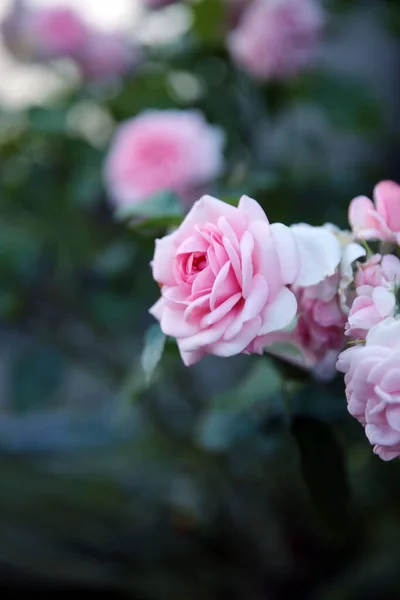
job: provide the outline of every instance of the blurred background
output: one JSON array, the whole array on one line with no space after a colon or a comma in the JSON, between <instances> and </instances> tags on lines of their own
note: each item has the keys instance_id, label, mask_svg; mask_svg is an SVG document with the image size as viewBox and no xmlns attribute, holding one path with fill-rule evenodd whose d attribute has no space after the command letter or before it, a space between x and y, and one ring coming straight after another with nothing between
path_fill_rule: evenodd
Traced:
<instances>
[{"instance_id":1,"label":"blurred background","mask_svg":"<svg viewBox=\"0 0 400 600\"><path fill-rule=\"evenodd\" d=\"M18 590L48 592L73 591L146 600L194 600L367 599L400 597L400 469L397 461L386 464L374 456L360 426L348 415L341 376L329 385L310 381L304 374L270 359L239 356L228 360L209 356L194 367L183 368L175 345L169 342L149 387L140 362L145 330L154 322L147 311L159 296L149 268L156 236L162 236L171 215L158 215L143 228L115 216L115 201L104 177L104 163L118 125L148 109L200 109L206 121L224 132L224 168L203 190L231 202L245 192L262 203L271 221L331 223L347 228L347 205L354 195L370 194L379 179L400 179L400 7L397 0L329 0L319 3L323 24L312 36L312 57L295 69L258 72L240 58L231 41L244 24L253 3L273 0L201 0L182 2L147 0L28 0L24 3L1 0L0 104L0 594ZM72 13L88 38L78 53L65 42ZM61 7L70 17L39 28L38 17ZM254 60L278 46L263 47L268 34L263 34ZM290 398L291 418L281 408ZM279 20L272 29L279 34Z\"/></svg>"}]
</instances>

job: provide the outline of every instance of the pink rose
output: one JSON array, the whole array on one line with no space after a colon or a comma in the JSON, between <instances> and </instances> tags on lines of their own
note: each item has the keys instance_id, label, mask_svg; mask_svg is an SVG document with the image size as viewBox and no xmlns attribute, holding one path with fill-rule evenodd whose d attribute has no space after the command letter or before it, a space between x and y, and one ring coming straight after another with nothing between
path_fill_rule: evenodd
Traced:
<instances>
[{"instance_id":1,"label":"pink rose","mask_svg":"<svg viewBox=\"0 0 400 600\"><path fill-rule=\"evenodd\" d=\"M359 339L364 339L371 328L389 316L394 316L396 308L396 292L397 282L400 282L400 262L398 258L389 254L383 257L379 255L374 255L364 264L359 264L355 275L356 297L351 307L346 326L346 334Z\"/></svg>"},{"instance_id":2,"label":"pink rose","mask_svg":"<svg viewBox=\"0 0 400 600\"><path fill-rule=\"evenodd\" d=\"M87 42L79 56L79 63L84 75L86 79L91 81L96 80L113 79L126 73L133 65L137 59L137 50L135 58L134 54L135 50L129 46L125 39L120 34L92 32Z\"/></svg>"},{"instance_id":3,"label":"pink rose","mask_svg":"<svg viewBox=\"0 0 400 600\"><path fill-rule=\"evenodd\" d=\"M349 412L364 426L367 437L374 446L374 452L384 460L391 460L400 455L400 320L393 318L387 318L369 331L364 345L358 345L344 351L339 357L337 369L345 374L346 394Z\"/></svg>"},{"instance_id":4,"label":"pink rose","mask_svg":"<svg viewBox=\"0 0 400 600\"><path fill-rule=\"evenodd\" d=\"M291 226L291 230L298 234L308 235L314 239L321 235L319 253L326 251L335 255L336 269L318 283L303 279L302 285L294 285L290 286L298 302L298 321L290 330L280 331L257 337L246 351L261 354L264 350L300 367L311 371L316 378L326 380L333 378L336 371L335 367L338 355L345 345L344 328L346 321L346 290L352 279L352 263L365 254L365 250L357 244L353 243L348 233L327 224L322 227L314 227L304 224ZM323 237L328 232L332 234L330 238ZM314 257L309 256L310 265Z\"/></svg>"},{"instance_id":5,"label":"pink rose","mask_svg":"<svg viewBox=\"0 0 400 600\"><path fill-rule=\"evenodd\" d=\"M400 244L400 186L392 181L382 181L376 185L373 193L374 199L374 203L368 198L364 196L360 196L353 199L350 204L349 211L349 221L355 235L358 239L373 240L379 240Z\"/></svg>"},{"instance_id":6,"label":"pink rose","mask_svg":"<svg viewBox=\"0 0 400 600\"><path fill-rule=\"evenodd\" d=\"M144 0L144 4L150 9L154 9L169 5L177 2L179 0Z\"/></svg>"},{"instance_id":7,"label":"pink rose","mask_svg":"<svg viewBox=\"0 0 400 600\"><path fill-rule=\"evenodd\" d=\"M12 11L6 19L3 25L3 32L5 41L8 48L19 57L25 59L50 59L68 56L75 56L84 46L88 38L88 28L78 14L68 7L43 8L34 10L29 8L23 0L17 0Z\"/></svg>"},{"instance_id":8,"label":"pink rose","mask_svg":"<svg viewBox=\"0 0 400 600\"><path fill-rule=\"evenodd\" d=\"M338 292L339 282L339 275L329 276L319 284L307 287L291 286L291 291L295 294L298 305L298 319L293 331L280 331L258 337L247 350L261 354L265 350L293 364L311 371L319 379L329 380L334 377L337 358L345 343L344 332L346 317L342 309Z\"/></svg>"},{"instance_id":9,"label":"pink rose","mask_svg":"<svg viewBox=\"0 0 400 600\"><path fill-rule=\"evenodd\" d=\"M192 208L179 228L173 233L157 241L152 267L154 279L161 285L161 298L150 311L160 322L162 331L167 335L176 337L182 358L186 365L194 364L206 354L229 356L245 351L256 337L285 328L293 321L297 311L296 295L289 289L288 284L301 285L308 281L318 282L334 272L340 259L340 253L335 246L336 238L326 231L319 235L307 235L294 231L279 223L270 225L265 214L256 201L246 196L242 197L237 208L209 196L203 196Z\"/></svg>"},{"instance_id":10,"label":"pink rose","mask_svg":"<svg viewBox=\"0 0 400 600\"><path fill-rule=\"evenodd\" d=\"M315 0L254 0L245 11L238 25L229 36L228 45L234 60L244 69L254 76L260 79L280 78L291 77L309 64L318 41L324 19L321 7Z\"/></svg>"},{"instance_id":11,"label":"pink rose","mask_svg":"<svg viewBox=\"0 0 400 600\"><path fill-rule=\"evenodd\" d=\"M114 137L105 166L105 178L107 186L114 201L119 206L144 201L156 193L165 190L172 190L185 199L194 188L211 180L220 173L223 163L223 136L220 130L207 124L202 114L193 110L146 110L138 116L123 123L119 126Z\"/></svg>"}]
</instances>

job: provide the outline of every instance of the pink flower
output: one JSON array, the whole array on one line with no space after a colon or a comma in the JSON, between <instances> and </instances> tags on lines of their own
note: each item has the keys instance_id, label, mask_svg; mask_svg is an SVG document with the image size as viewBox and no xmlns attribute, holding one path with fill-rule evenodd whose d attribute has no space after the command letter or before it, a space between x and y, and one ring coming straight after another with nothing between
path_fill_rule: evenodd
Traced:
<instances>
[{"instance_id":1,"label":"pink flower","mask_svg":"<svg viewBox=\"0 0 400 600\"><path fill-rule=\"evenodd\" d=\"M134 56L134 51L122 37L121 35L110 33L101 33L93 32L90 36L79 57L79 63L84 75L86 79L91 81L96 80L113 79L127 72L137 60Z\"/></svg>"},{"instance_id":2,"label":"pink flower","mask_svg":"<svg viewBox=\"0 0 400 600\"><path fill-rule=\"evenodd\" d=\"M335 237L326 231L317 236L307 235L294 231L279 223L270 225L265 214L256 201L246 196L242 197L237 208L205 195L192 208L181 225L174 233L156 241L156 249L152 265L154 278L161 287L161 298L150 311L160 322L162 331L167 335L176 337L182 358L186 365L194 364L206 354L231 356L245 351L256 337L285 328L293 321L297 311L296 295L289 289L288 284L301 285L310 280L316 283L334 272L340 259Z\"/></svg>"},{"instance_id":3,"label":"pink flower","mask_svg":"<svg viewBox=\"0 0 400 600\"><path fill-rule=\"evenodd\" d=\"M229 36L228 45L234 60L244 69L259 79L284 78L293 76L310 63L315 48L317 44L324 19L322 9L315 0L254 0L245 11L243 16L238 25Z\"/></svg>"},{"instance_id":4,"label":"pink flower","mask_svg":"<svg viewBox=\"0 0 400 600\"><path fill-rule=\"evenodd\" d=\"M116 204L120 206L145 200L159 191L171 190L183 197L190 194L192 189L213 179L220 173L223 163L222 149L223 145L223 136L220 130L207 124L201 113L193 110L147 110L138 116L123 123L119 126L113 140L105 166L105 177L108 188Z\"/></svg>"},{"instance_id":5,"label":"pink flower","mask_svg":"<svg viewBox=\"0 0 400 600\"><path fill-rule=\"evenodd\" d=\"M300 367L311 371L317 379L329 380L334 377L337 358L345 343L344 328L346 321L346 307L344 299L346 289L351 279L349 274L352 270L352 263L365 254L365 250L357 244L352 243L346 232L341 231L329 224L318 228L303 224L290 227L293 232L306 234L314 238L321 236L320 246L318 252L322 252L329 238L321 237L328 232L331 234L329 252L333 251L332 237L336 246L336 270L318 283L305 280L302 284L289 286L298 301L298 320L291 329L261 336L255 339L247 351L261 354L264 350ZM312 265L313 258L311 255L309 260Z\"/></svg>"},{"instance_id":6,"label":"pink flower","mask_svg":"<svg viewBox=\"0 0 400 600\"><path fill-rule=\"evenodd\" d=\"M364 426L367 437L374 448L374 452L384 460L391 460L400 455L400 320L389 317L371 329L368 334L364 345L358 345L344 351L339 357L337 369L345 374L346 394L349 412Z\"/></svg>"},{"instance_id":7,"label":"pink flower","mask_svg":"<svg viewBox=\"0 0 400 600\"><path fill-rule=\"evenodd\" d=\"M12 11L3 24L3 30L4 38L9 49L19 57L25 59L49 59L68 56L75 56L83 48L89 35L87 27L78 14L68 7L43 8L35 10L28 8L23 0L17 0Z\"/></svg>"},{"instance_id":8,"label":"pink flower","mask_svg":"<svg viewBox=\"0 0 400 600\"><path fill-rule=\"evenodd\" d=\"M353 199L350 204L349 211L349 221L355 235L358 239L375 240L379 240L400 244L400 186L392 181L382 181L376 185L373 193L374 199L374 203L368 198L364 196L360 196Z\"/></svg>"},{"instance_id":9,"label":"pink flower","mask_svg":"<svg viewBox=\"0 0 400 600\"><path fill-rule=\"evenodd\" d=\"M398 258L391 255L382 256L378 254L373 256L363 265L359 264L355 275L356 297L351 307L346 326L346 334L359 339L364 339L371 328L389 316L394 316L396 308L396 292L397 282L400 282L400 262Z\"/></svg>"},{"instance_id":10,"label":"pink flower","mask_svg":"<svg viewBox=\"0 0 400 600\"><path fill-rule=\"evenodd\" d=\"M144 4L150 9L154 9L169 5L177 2L179 0L144 0Z\"/></svg>"}]
</instances>

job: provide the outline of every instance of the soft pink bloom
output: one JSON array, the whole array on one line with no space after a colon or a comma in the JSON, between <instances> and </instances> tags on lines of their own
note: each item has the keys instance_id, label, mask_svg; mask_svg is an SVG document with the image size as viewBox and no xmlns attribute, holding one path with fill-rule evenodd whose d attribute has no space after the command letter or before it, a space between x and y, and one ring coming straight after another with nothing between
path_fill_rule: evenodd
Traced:
<instances>
[{"instance_id":1,"label":"soft pink bloom","mask_svg":"<svg viewBox=\"0 0 400 600\"><path fill-rule=\"evenodd\" d=\"M336 361L339 353L345 345L344 328L346 321L346 313L345 292L352 279L352 263L365 254L365 249L353 243L347 233L328 224L318 228L302 224L289 228L293 231L309 235L315 239L327 232L331 233L329 249L330 254L333 250L333 242L336 246L336 270L318 283L314 283L309 280L303 281L303 285L294 285L290 286L298 301L298 318L293 327L285 331L280 331L257 337L247 350L252 353L262 353L264 350L300 367L311 371L319 379L329 380L334 377ZM328 239L321 237L321 244L317 252L323 252ZM309 264L312 264L313 257L309 256Z\"/></svg>"},{"instance_id":2,"label":"soft pink bloom","mask_svg":"<svg viewBox=\"0 0 400 600\"><path fill-rule=\"evenodd\" d=\"M117 78L127 72L137 60L137 50L131 47L122 36L121 34L92 32L79 57L79 64L86 79L91 81Z\"/></svg>"},{"instance_id":3,"label":"soft pink bloom","mask_svg":"<svg viewBox=\"0 0 400 600\"><path fill-rule=\"evenodd\" d=\"M324 19L323 11L316 0L254 0L245 11L238 25L229 36L228 41L229 48L234 59L240 66L254 76L260 79L281 78L291 77L309 65L319 38Z\"/></svg>"},{"instance_id":4,"label":"soft pink bloom","mask_svg":"<svg viewBox=\"0 0 400 600\"><path fill-rule=\"evenodd\" d=\"M192 189L215 178L221 171L223 163L223 136L221 131L207 123L201 113L193 110L174 110L148 110L120 125L114 137L105 166L105 180L111 195L117 205L124 206L134 203L144 201L156 193L165 190L172 190L182 197L190 195Z\"/></svg>"},{"instance_id":5,"label":"soft pink bloom","mask_svg":"<svg viewBox=\"0 0 400 600\"><path fill-rule=\"evenodd\" d=\"M375 240L380 240L388 242L400 243L400 186L392 181L382 181L376 185L373 193L374 203L368 198L364 196L360 196L353 199L350 204L349 211L349 221L355 235L358 239Z\"/></svg>"},{"instance_id":6,"label":"soft pink bloom","mask_svg":"<svg viewBox=\"0 0 400 600\"><path fill-rule=\"evenodd\" d=\"M153 264L153 277L161 287L161 298L149 311L159 320L164 334L176 337L183 361L187 366L195 363L206 354L231 356L245 351L257 336L264 335L287 327L296 316L297 304L295 294L289 289L288 284L302 285L309 281L315 283L334 273L340 259L335 237L326 231L314 236L294 231L279 223L271 225L259 204L247 196L242 197L237 208L209 196L203 196L192 208L179 228L173 233L157 241Z\"/></svg>"},{"instance_id":7,"label":"soft pink bloom","mask_svg":"<svg viewBox=\"0 0 400 600\"><path fill-rule=\"evenodd\" d=\"M17 0L13 9L6 19L3 25L3 33L6 44L11 51L21 58L28 59L48 59L74 56L81 51L87 40L89 34L87 26L75 11L67 7L61 7L34 9L29 8L23 0Z\"/></svg>"},{"instance_id":8,"label":"soft pink bloom","mask_svg":"<svg viewBox=\"0 0 400 600\"><path fill-rule=\"evenodd\" d=\"M355 276L356 296L351 307L346 326L346 334L359 339L364 339L371 328L389 316L394 316L396 308L396 298L397 286L400 281L400 260L392 255L381 256L378 254L373 256L364 264L358 264Z\"/></svg>"},{"instance_id":9,"label":"soft pink bloom","mask_svg":"<svg viewBox=\"0 0 400 600\"><path fill-rule=\"evenodd\" d=\"M389 317L371 329L368 334L364 345L358 345L345 350L339 357L337 369L345 374L346 394L349 412L364 426L367 437L374 448L374 452L384 460L390 460L400 455L400 320Z\"/></svg>"}]
</instances>

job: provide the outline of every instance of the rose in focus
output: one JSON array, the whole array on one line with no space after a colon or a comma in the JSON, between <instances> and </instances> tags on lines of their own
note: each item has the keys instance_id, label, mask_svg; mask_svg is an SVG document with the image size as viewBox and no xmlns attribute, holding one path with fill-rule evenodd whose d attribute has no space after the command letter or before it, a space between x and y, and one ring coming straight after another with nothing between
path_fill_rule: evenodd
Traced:
<instances>
[{"instance_id":1,"label":"rose in focus","mask_svg":"<svg viewBox=\"0 0 400 600\"><path fill-rule=\"evenodd\" d=\"M375 186L373 194L374 202L365 196L361 196L354 198L350 204L349 211L349 221L355 235L358 239L371 240L380 240L385 242L400 243L400 186L392 181L382 181Z\"/></svg>"},{"instance_id":2,"label":"rose in focus","mask_svg":"<svg viewBox=\"0 0 400 600\"><path fill-rule=\"evenodd\" d=\"M367 438L374 447L374 452L384 460L390 460L400 455L400 320L393 318L388 318L370 330L366 338L365 345L357 345L346 350L340 355L337 365L337 369L345 374L346 394L349 412L364 426Z\"/></svg>"},{"instance_id":3,"label":"rose in focus","mask_svg":"<svg viewBox=\"0 0 400 600\"><path fill-rule=\"evenodd\" d=\"M207 123L200 112L192 110L147 110L136 117L121 124L116 131L105 165L105 181L111 196L117 206L124 206L146 200L157 192L168 190L174 191L183 199L190 197L194 189L215 178L221 171L223 164L223 156L222 152L224 139L221 131Z\"/></svg>"},{"instance_id":4,"label":"rose in focus","mask_svg":"<svg viewBox=\"0 0 400 600\"><path fill-rule=\"evenodd\" d=\"M389 316L394 316L396 308L396 298L397 288L400 281L400 260L392 255L382 256L378 254L373 256L364 264L358 264L355 276L356 295L350 311L346 325L346 334L359 339L364 339L371 328Z\"/></svg>"},{"instance_id":5,"label":"rose in focus","mask_svg":"<svg viewBox=\"0 0 400 600\"><path fill-rule=\"evenodd\" d=\"M152 267L154 278L161 286L161 298L150 311L160 322L162 332L176 338L185 365L191 365L207 354L230 356L247 351L256 338L288 327L297 314L297 300L289 285L302 286L316 284L334 273L340 261L340 249L334 236L329 231L322 231L318 237L309 232L293 231L279 223L270 225L265 213L256 201L246 196L242 197L237 208L209 196L204 196L193 207L179 228L173 233L157 241Z\"/></svg>"}]
</instances>

